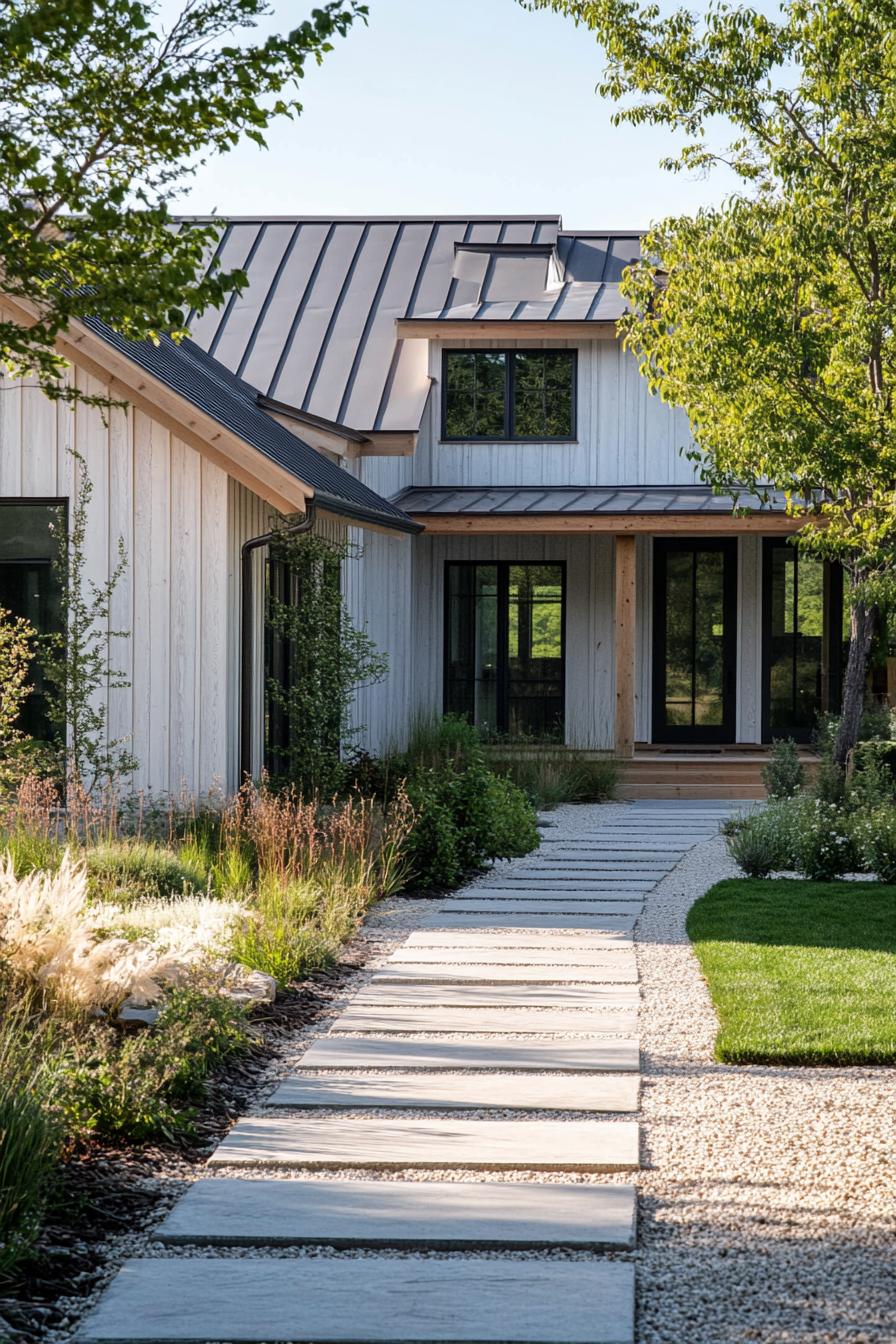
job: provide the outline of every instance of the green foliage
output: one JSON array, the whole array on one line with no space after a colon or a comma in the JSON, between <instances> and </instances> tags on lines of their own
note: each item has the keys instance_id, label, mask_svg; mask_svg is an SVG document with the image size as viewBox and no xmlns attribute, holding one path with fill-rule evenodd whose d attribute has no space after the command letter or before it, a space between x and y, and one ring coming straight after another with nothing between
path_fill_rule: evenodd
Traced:
<instances>
[{"instance_id":1,"label":"green foliage","mask_svg":"<svg viewBox=\"0 0 896 1344\"><path fill-rule=\"evenodd\" d=\"M92 895L115 904L127 906L146 899L161 898L192 892L202 893L207 885L206 869L182 849L178 852L151 844L130 840L118 840L89 848L85 853Z\"/></svg>"},{"instance_id":2,"label":"green foliage","mask_svg":"<svg viewBox=\"0 0 896 1344\"><path fill-rule=\"evenodd\" d=\"M618 781L618 765L611 757L589 758L575 751L560 751L541 750L516 754L503 757L497 752L490 757L491 766L497 772L508 777L522 789L536 808L551 809L563 803L602 802L614 797Z\"/></svg>"},{"instance_id":3,"label":"green foliage","mask_svg":"<svg viewBox=\"0 0 896 1344\"><path fill-rule=\"evenodd\" d=\"M896 766L896 742L860 742L854 750L852 773L848 781L845 795L847 806L854 812L866 812L882 805L896 803L896 778L893 771Z\"/></svg>"},{"instance_id":4,"label":"green foliage","mask_svg":"<svg viewBox=\"0 0 896 1344\"><path fill-rule=\"evenodd\" d=\"M880 882L896 883L896 810L891 801L890 805L878 806L874 810L857 813L854 819L852 834L858 862L862 870L874 874Z\"/></svg>"},{"instance_id":5,"label":"green foliage","mask_svg":"<svg viewBox=\"0 0 896 1344\"><path fill-rule=\"evenodd\" d=\"M824 526L803 528L800 545L843 563L850 575L853 629L836 760L842 765L854 743L874 625L873 602L891 586L896 562L896 512L891 505L896 451L896 405L891 392L896 363L896 235L891 204L896 188L896 103L891 65L896 1L859 5L850 0L784 0L776 16L737 3L687 11L631 0L534 0L535 6L557 9L594 31L607 56L600 92L621 106L614 119L663 127L686 143L666 167L702 170L723 162L739 183L721 205L657 224L644 239L643 258L622 280L630 311L620 326L653 392L688 414L703 478L722 490L745 488L766 498L768 482L784 492L795 517L824 519Z\"/></svg>"},{"instance_id":6,"label":"green foliage","mask_svg":"<svg viewBox=\"0 0 896 1344\"><path fill-rule=\"evenodd\" d=\"M164 1001L157 1024L124 1036L115 1029L99 1026L72 1039L65 1077L64 1106L68 1124L75 1133L144 1141L172 1137L191 1130L194 1104L202 1100L208 1075L233 1055L249 1048L244 1011L225 999L182 988L171 992Z\"/></svg>"},{"instance_id":7,"label":"green foliage","mask_svg":"<svg viewBox=\"0 0 896 1344\"><path fill-rule=\"evenodd\" d=\"M0 607L0 790L6 792L17 783L28 768L28 753L24 750L26 740L20 726L20 718L23 707L32 689L29 677L35 649L35 631L28 622Z\"/></svg>"},{"instance_id":8,"label":"green foliage","mask_svg":"<svg viewBox=\"0 0 896 1344\"><path fill-rule=\"evenodd\" d=\"M268 678L268 701L287 726L287 745L277 749L275 771L308 796L331 793L339 787L345 774L339 753L350 749L362 727L352 722L352 704L358 687L382 680L389 664L365 632L354 627L340 590L340 565L353 551L349 543L336 542L312 533L292 536L285 531L270 544L271 562L284 565L289 577L286 592L269 594L266 616L268 628L288 652L289 676Z\"/></svg>"},{"instance_id":9,"label":"green foliage","mask_svg":"<svg viewBox=\"0 0 896 1344\"><path fill-rule=\"evenodd\" d=\"M696 902L688 914L687 929L709 988L720 1025L715 1048L716 1058L733 1064L840 1065L896 1062L896 1020L892 1011L896 990L896 927L893 917L896 888L866 882L821 884L795 880L751 881L740 879L719 883Z\"/></svg>"},{"instance_id":10,"label":"green foliage","mask_svg":"<svg viewBox=\"0 0 896 1344\"><path fill-rule=\"evenodd\" d=\"M10 0L0 16L0 246L4 267L4 291L40 313L33 326L12 320L0 322L0 359L16 377L34 373L48 394L76 398L76 390L59 382L66 366L54 349L55 337L77 317L97 316L131 339L184 334L187 313L218 307L247 281L243 271L223 272L215 262L203 276L205 258L221 237L220 221L199 221L179 231L170 229L169 202L203 164L247 138L264 147L266 129L274 119L301 112L297 91L307 64L320 59L367 9L355 0L329 0L289 31L263 34L274 7L266 0L192 0L170 16L155 0L70 0Z\"/></svg>"},{"instance_id":11,"label":"green foliage","mask_svg":"<svg viewBox=\"0 0 896 1344\"><path fill-rule=\"evenodd\" d=\"M774 740L768 764L763 770L762 777L769 799L779 799L793 797L802 790L804 783L804 772L796 743L792 739Z\"/></svg>"},{"instance_id":12,"label":"green foliage","mask_svg":"<svg viewBox=\"0 0 896 1344\"><path fill-rule=\"evenodd\" d=\"M56 838L20 823L13 822L9 829L0 830L0 853L7 853L11 856L16 876L21 877L37 869L53 871L58 867L62 859L63 847Z\"/></svg>"},{"instance_id":13,"label":"green foliage","mask_svg":"<svg viewBox=\"0 0 896 1344\"><path fill-rule=\"evenodd\" d=\"M359 919L369 903L369 895L364 888L336 886L327 891L311 881L280 882L273 877L260 882L252 903L253 919L235 938L231 952L241 964L273 976L281 988L306 978L312 971L333 964L341 947L354 932Z\"/></svg>"},{"instance_id":14,"label":"green foliage","mask_svg":"<svg viewBox=\"0 0 896 1344\"><path fill-rule=\"evenodd\" d=\"M0 1282L7 1278L21 1259L26 1256L38 1232L40 1220L62 1148L64 1132L55 1104L59 1085L47 1030L29 1014L28 1008L10 998L4 1004L0 1024Z\"/></svg>"},{"instance_id":15,"label":"green foliage","mask_svg":"<svg viewBox=\"0 0 896 1344\"><path fill-rule=\"evenodd\" d=\"M799 815L805 808L791 802L778 801L739 819L736 828L730 829L726 835L726 842L729 854L747 875L754 878L767 877L771 872L791 870L795 867L794 837Z\"/></svg>"},{"instance_id":16,"label":"green foliage","mask_svg":"<svg viewBox=\"0 0 896 1344\"><path fill-rule=\"evenodd\" d=\"M109 788L136 770L138 761L127 749L127 738L109 739L107 693L131 687L124 673L111 666L112 641L131 638L129 632L110 628L112 599L127 567L123 538L118 539L117 560L107 580L98 583L86 578L85 548L93 489L84 459L73 449L69 449L75 464L77 481L65 546L60 548L57 564L62 591L63 631L42 636L44 674L47 682L48 716L58 739L60 777L77 783L88 795Z\"/></svg>"},{"instance_id":17,"label":"green foliage","mask_svg":"<svg viewBox=\"0 0 896 1344\"><path fill-rule=\"evenodd\" d=\"M458 830L454 819L450 780L445 772L431 767L419 769L407 782L408 795L416 815L416 821L408 845L408 855L414 879L424 886L447 887L457 884L464 868L460 862Z\"/></svg>"},{"instance_id":18,"label":"green foliage","mask_svg":"<svg viewBox=\"0 0 896 1344\"><path fill-rule=\"evenodd\" d=\"M800 809L794 842L795 867L798 872L812 881L827 881L855 869L856 861L849 824L844 812L835 805L814 800L807 806Z\"/></svg>"},{"instance_id":19,"label":"green foliage","mask_svg":"<svg viewBox=\"0 0 896 1344\"><path fill-rule=\"evenodd\" d=\"M524 855L537 848L540 843L540 837L531 803L524 792L509 778L493 775L488 787L488 802L491 824L488 840L489 857L507 859Z\"/></svg>"}]
</instances>

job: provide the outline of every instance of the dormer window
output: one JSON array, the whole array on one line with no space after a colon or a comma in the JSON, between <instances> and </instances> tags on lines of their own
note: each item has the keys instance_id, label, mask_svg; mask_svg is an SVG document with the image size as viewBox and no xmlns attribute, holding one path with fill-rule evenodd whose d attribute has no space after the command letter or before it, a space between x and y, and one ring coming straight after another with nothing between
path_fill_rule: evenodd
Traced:
<instances>
[{"instance_id":1,"label":"dormer window","mask_svg":"<svg viewBox=\"0 0 896 1344\"><path fill-rule=\"evenodd\" d=\"M445 350L442 375L442 436L443 440L530 441L567 441L575 438L576 351L570 350L471 350Z\"/></svg>"}]
</instances>

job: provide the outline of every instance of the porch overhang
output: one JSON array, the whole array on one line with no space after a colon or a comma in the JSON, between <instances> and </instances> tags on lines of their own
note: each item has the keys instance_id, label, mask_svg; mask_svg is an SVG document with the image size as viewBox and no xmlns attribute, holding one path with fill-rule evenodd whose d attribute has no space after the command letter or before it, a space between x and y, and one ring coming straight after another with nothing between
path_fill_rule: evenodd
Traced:
<instances>
[{"instance_id":1,"label":"porch overhang","mask_svg":"<svg viewBox=\"0 0 896 1344\"><path fill-rule=\"evenodd\" d=\"M457 535L512 533L646 535L727 536L748 533L774 535L794 533L805 525L805 519L788 516L783 495L777 493L764 500L754 495L717 495L704 486L668 487L415 487L404 491L393 501L432 534Z\"/></svg>"}]
</instances>

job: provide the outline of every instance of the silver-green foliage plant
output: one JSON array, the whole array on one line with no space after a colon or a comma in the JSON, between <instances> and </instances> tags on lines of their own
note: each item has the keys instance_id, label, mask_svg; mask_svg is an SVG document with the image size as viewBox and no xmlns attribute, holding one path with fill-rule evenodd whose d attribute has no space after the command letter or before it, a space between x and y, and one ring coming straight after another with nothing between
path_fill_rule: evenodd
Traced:
<instances>
[{"instance_id":1,"label":"silver-green foliage plant","mask_svg":"<svg viewBox=\"0 0 896 1344\"><path fill-rule=\"evenodd\" d=\"M282 775L306 796L333 792L342 781L341 757L355 744L363 728L353 720L352 709L357 689L384 679L389 663L366 632L355 627L342 596L340 580L342 562L358 553L349 543L312 534L291 536L285 531L271 543L271 560L285 564L289 577L289 591L281 597L270 594L265 617L271 633L285 644L290 673L284 682L274 676L267 679L268 700L286 724L286 742L276 749L277 765L273 773Z\"/></svg>"},{"instance_id":2,"label":"silver-green foliage plant","mask_svg":"<svg viewBox=\"0 0 896 1344\"><path fill-rule=\"evenodd\" d=\"M770 760L761 774L769 799L781 799L793 797L802 791L805 780L804 770L800 760L797 746L793 739L780 739L773 742Z\"/></svg>"},{"instance_id":3,"label":"silver-green foliage plant","mask_svg":"<svg viewBox=\"0 0 896 1344\"><path fill-rule=\"evenodd\" d=\"M794 839L800 813L804 810L799 800L772 801L767 807L739 819L736 827L730 828L726 836L727 851L749 877L768 877L771 873L791 870L796 867Z\"/></svg>"},{"instance_id":4,"label":"silver-green foliage plant","mask_svg":"<svg viewBox=\"0 0 896 1344\"><path fill-rule=\"evenodd\" d=\"M56 565L61 587L62 630L42 636L44 674L47 682L48 715L57 739L59 774L64 779L77 782L88 795L110 788L136 770L138 762L128 748L128 738L108 738L108 693L131 688L125 673L115 667L112 655L113 642L131 638L129 631L110 628L112 598L127 568L127 559L123 539L119 537L116 564L107 578L99 582L87 577L85 549L92 486L83 457L71 449L76 466L76 486L65 544L59 547Z\"/></svg>"}]
</instances>

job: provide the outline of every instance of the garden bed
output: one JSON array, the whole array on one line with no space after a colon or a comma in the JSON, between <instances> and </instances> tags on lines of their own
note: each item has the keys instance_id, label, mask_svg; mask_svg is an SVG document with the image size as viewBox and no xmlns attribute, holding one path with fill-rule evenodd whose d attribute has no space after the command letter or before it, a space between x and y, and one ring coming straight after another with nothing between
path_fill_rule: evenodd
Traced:
<instances>
[{"instance_id":1,"label":"garden bed","mask_svg":"<svg viewBox=\"0 0 896 1344\"><path fill-rule=\"evenodd\" d=\"M896 886L866 881L817 882L778 878L769 880L734 879L717 884L695 903L688 916L687 929L709 988L720 1025L715 1046L716 1059L731 1063L839 1065L895 1063L896 1053Z\"/></svg>"}]
</instances>

